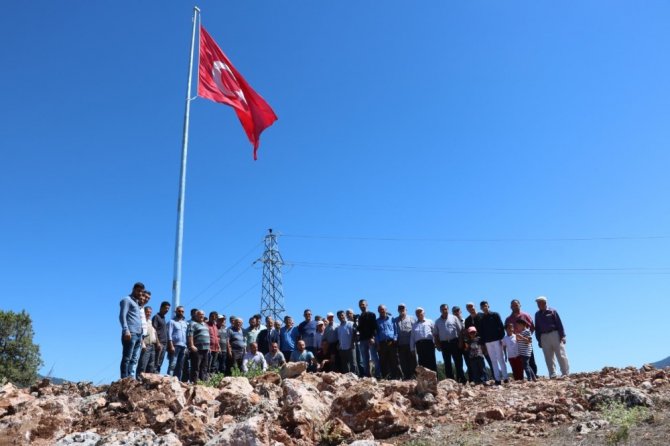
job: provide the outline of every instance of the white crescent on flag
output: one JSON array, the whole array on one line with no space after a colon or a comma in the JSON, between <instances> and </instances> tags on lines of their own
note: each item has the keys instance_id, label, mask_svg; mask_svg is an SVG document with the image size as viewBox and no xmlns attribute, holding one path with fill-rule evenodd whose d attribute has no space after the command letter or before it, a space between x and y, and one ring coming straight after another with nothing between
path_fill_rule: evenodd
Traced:
<instances>
[{"instance_id":1,"label":"white crescent on flag","mask_svg":"<svg viewBox=\"0 0 670 446\"><path fill-rule=\"evenodd\" d=\"M240 88L237 80L227 64L221 61L214 61L212 68L212 76L218 88L226 97L240 101L247 105L247 102L243 92Z\"/></svg>"}]
</instances>

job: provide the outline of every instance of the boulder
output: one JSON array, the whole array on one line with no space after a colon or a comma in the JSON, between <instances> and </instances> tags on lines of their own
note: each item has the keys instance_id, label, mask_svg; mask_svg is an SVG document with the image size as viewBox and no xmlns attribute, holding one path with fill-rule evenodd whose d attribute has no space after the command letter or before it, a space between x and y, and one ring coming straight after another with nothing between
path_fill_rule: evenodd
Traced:
<instances>
[{"instance_id":1,"label":"boulder","mask_svg":"<svg viewBox=\"0 0 670 446\"><path fill-rule=\"evenodd\" d=\"M328 421L323 427L321 441L322 441L328 444L339 444L352 439L354 435L353 431L339 418L335 418Z\"/></svg>"},{"instance_id":2,"label":"boulder","mask_svg":"<svg viewBox=\"0 0 670 446\"><path fill-rule=\"evenodd\" d=\"M290 435L297 438L317 441L320 437L320 428L327 418L330 410L329 406L322 398L317 388L311 385L295 379L287 379L282 382L283 395L281 402L282 407L280 417L282 425Z\"/></svg>"},{"instance_id":3,"label":"boulder","mask_svg":"<svg viewBox=\"0 0 670 446\"><path fill-rule=\"evenodd\" d=\"M182 443L189 445L203 445L213 437L215 433L212 427L208 425L208 417L206 413L193 406L190 406L183 410L176 415L174 423L174 429Z\"/></svg>"},{"instance_id":4,"label":"boulder","mask_svg":"<svg viewBox=\"0 0 670 446\"><path fill-rule=\"evenodd\" d=\"M631 387L621 387L617 388L601 388L593 395L589 397L588 401L592 408L597 408L614 403L622 403L629 408L639 406L652 407L653 403L652 399L642 391Z\"/></svg>"},{"instance_id":5,"label":"boulder","mask_svg":"<svg viewBox=\"0 0 670 446\"><path fill-rule=\"evenodd\" d=\"M0 417L1 417L8 413L15 413L20 410L21 406L35 400L35 396L32 395L24 390L19 389L11 383L8 383L0 387Z\"/></svg>"},{"instance_id":6,"label":"boulder","mask_svg":"<svg viewBox=\"0 0 670 446\"><path fill-rule=\"evenodd\" d=\"M307 363L300 361L302 362L287 362L280 370L280 376L282 380L285 379L295 378L299 376L305 372L307 368Z\"/></svg>"},{"instance_id":7,"label":"boulder","mask_svg":"<svg viewBox=\"0 0 670 446\"><path fill-rule=\"evenodd\" d=\"M103 436L99 441L96 446L145 446L149 445L158 446L182 446L182 444L174 433L170 433L162 436L158 435L148 428L143 430L123 431L115 431Z\"/></svg>"},{"instance_id":8,"label":"boulder","mask_svg":"<svg viewBox=\"0 0 670 446\"><path fill-rule=\"evenodd\" d=\"M143 411L150 411L159 407L163 407L167 406L173 413L177 413L183 409L187 402L181 384L176 377L164 376L153 374L143 374L143 378L141 382L128 377L115 382L109 387L107 394L108 402L120 402L126 410L130 412Z\"/></svg>"},{"instance_id":9,"label":"boulder","mask_svg":"<svg viewBox=\"0 0 670 446\"><path fill-rule=\"evenodd\" d=\"M205 446L264 446L273 444L270 435L270 427L271 421L259 414L244 421L227 426L223 431L216 435L207 442Z\"/></svg>"},{"instance_id":10,"label":"boulder","mask_svg":"<svg viewBox=\"0 0 670 446\"><path fill-rule=\"evenodd\" d=\"M67 435L55 443L55 446L97 446L101 438L101 436L93 432L79 432Z\"/></svg>"},{"instance_id":11,"label":"boulder","mask_svg":"<svg viewBox=\"0 0 670 446\"><path fill-rule=\"evenodd\" d=\"M255 377L250 380L250 384L255 388L261 385L266 384L273 384L279 386L281 385L282 378L278 373L274 372L268 372L261 375Z\"/></svg>"},{"instance_id":12,"label":"boulder","mask_svg":"<svg viewBox=\"0 0 670 446\"><path fill-rule=\"evenodd\" d=\"M419 394L430 393L437 397L438 391L438 385L437 376L436 372L428 369L421 366L417 366L415 370L416 374L416 393Z\"/></svg>"}]
</instances>

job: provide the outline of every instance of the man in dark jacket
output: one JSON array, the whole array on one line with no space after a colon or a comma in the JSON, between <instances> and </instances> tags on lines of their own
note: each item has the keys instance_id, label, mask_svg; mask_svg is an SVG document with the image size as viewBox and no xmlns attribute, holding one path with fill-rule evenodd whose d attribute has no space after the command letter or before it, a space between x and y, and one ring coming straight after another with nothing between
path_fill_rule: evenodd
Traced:
<instances>
[{"instance_id":1,"label":"man in dark jacket","mask_svg":"<svg viewBox=\"0 0 670 446\"><path fill-rule=\"evenodd\" d=\"M361 313L358 319L358 327L359 338L363 367L362 376L370 377L370 359L374 360L375 374L377 377L381 377L381 368L375 341L375 336L377 332L377 318L375 313L367 310L368 305L366 299L362 299L358 302Z\"/></svg>"},{"instance_id":2,"label":"man in dark jacket","mask_svg":"<svg viewBox=\"0 0 670 446\"><path fill-rule=\"evenodd\" d=\"M481 314L479 332L481 340L485 343L487 352L491 360L492 370L496 384L500 386L501 380L508 381L508 376L502 348L502 340L505 335L505 332L501 317L498 313L490 311L488 302L483 300L480 304Z\"/></svg>"}]
</instances>

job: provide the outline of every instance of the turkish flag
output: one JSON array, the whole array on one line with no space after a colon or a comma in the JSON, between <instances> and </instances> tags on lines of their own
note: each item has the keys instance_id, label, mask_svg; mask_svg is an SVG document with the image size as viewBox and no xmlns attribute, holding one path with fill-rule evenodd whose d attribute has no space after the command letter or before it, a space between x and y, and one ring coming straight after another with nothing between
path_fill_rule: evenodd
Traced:
<instances>
[{"instance_id":1,"label":"turkish flag","mask_svg":"<svg viewBox=\"0 0 670 446\"><path fill-rule=\"evenodd\" d=\"M267 102L257 93L251 87L231 63L205 29L201 25L200 30L200 52L198 96L233 107L248 137L254 148L254 160L257 160L257 151L260 141L260 135L263 130L273 124L277 117Z\"/></svg>"}]
</instances>

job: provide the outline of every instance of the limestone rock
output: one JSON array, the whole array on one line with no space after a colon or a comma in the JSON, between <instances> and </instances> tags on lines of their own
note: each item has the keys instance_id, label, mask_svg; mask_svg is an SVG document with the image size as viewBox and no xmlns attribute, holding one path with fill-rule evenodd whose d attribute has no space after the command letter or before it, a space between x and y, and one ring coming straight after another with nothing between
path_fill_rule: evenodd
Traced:
<instances>
[{"instance_id":1,"label":"limestone rock","mask_svg":"<svg viewBox=\"0 0 670 446\"><path fill-rule=\"evenodd\" d=\"M205 446L264 446L272 444L270 436L270 423L268 419L261 415L249 418L245 421L230 425L207 442Z\"/></svg>"},{"instance_id":2,"label":"limestone rock","mask_svg":"<svg viewBox=\"0 0 670 446\"><path fill-rule=\"evenodd\" d=\"M318 389L311 385L295 379L285 379L282 384L283 393L281 415L281 423L290 435L301 439L318 440L320 436L319 432L329 413L329 407L321 398Z\"/></svg>"},{"instance_id":3,"label":"limestone rock","mask_svg":"<svg viewBox=\"0 0 670 446\"><path fill-rule=\"evenodd\" d=\"M232 415L239 418L248 415L260 404L261 400L260 396L255 392L248 379L244 377L226 377L221 382L219 386L220 392L216 399L220 402L219 414L225 414Z\"/></svg>"},{"instance_id":4,"label":"limestone rock","mask_svg":"<svg viewBox=\"0 0 670 446\"><path fill-rule=\"evenodd\" d=\"M96 446L101 438L101 436L95 433L91 432L78 432L71 434L67 435L54 444L57 446Z\"/></svg>"},{"instance_id":5,"label":"limestone rock","mask_svg":"<svg viewBox=\"0 0 670 446\"><path fill-rule=\"evenodd\" d=\"M650 397L640 390L630 387L621 387L619 388L605 388L599 389L597 393L591 396L588 401L592 408L597 408L612 403L620 402L624 404L628 407L642 406L649 407L653 407L653 402Z\"/></svg>"},{"instance_id":6,"label":"limestone rock","mask_svg":"<svg viewBox=\"0 0 670 446\"><path fill-rule=\"evenodd\" d=\"M284 379L295 378L299 376L305 372L307 368L307 363L300 361L302 362L287 362L280 370L280 376L282 380Z\"/></svg>"},{"instance_id":7,"label":"limestone rock","mask_svg":"<svg viewBox=\"0 0 670 446\"><path fill-rule=\"evenodd\" d=\"M438 391L438 385L437 376L436 372L428 369L421 366L417 366L415 371L416 373L416 392L419 394L430 393L437 397Z\"/></svg>"}]
</instances>

